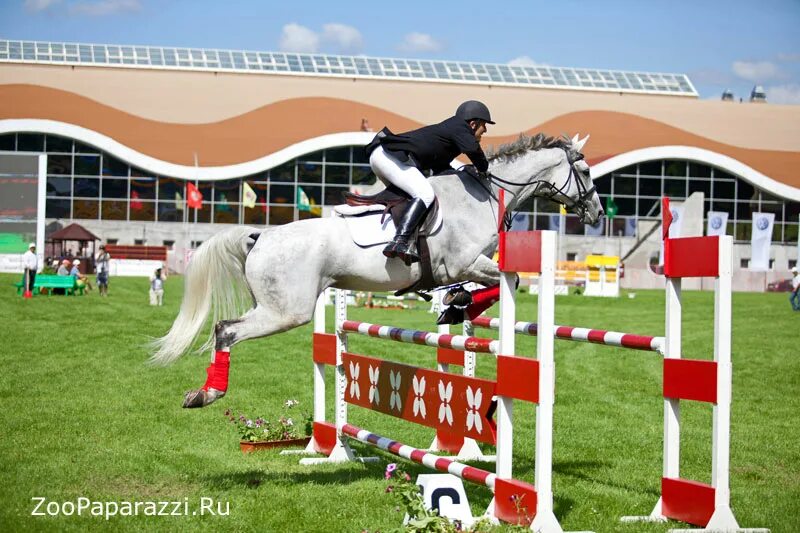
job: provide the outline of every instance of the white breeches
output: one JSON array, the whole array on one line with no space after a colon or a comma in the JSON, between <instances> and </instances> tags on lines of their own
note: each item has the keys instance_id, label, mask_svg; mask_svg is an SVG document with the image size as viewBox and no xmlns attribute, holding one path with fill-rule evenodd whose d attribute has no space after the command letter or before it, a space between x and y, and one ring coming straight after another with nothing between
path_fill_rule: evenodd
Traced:
<instances>
[{"instance_id":1,"label":"white breeches","mask_svg":"<svg viewBox=\"0 0 800 533\"><path fill-rule=\"evenodd\" d=\"M150 298L150 306L163 306L163 297L164 291L163 289L155 290L151 288L149 292Z\"/></svg>"},{"instance_id":2,"label":"white breeches","mask_svg":"<svg viewBox=\"0 0 800 533\"><path fill-rule=\"evenodd\" d=\"M371 168L382 181L390 183L404 191L412 197L421 199L428 208L433 203L435 196L433 189L427 179L416 167L401 161L384 151L383 146L378 146L372 153L370 157Z\"/></svg>"}]
</instances>

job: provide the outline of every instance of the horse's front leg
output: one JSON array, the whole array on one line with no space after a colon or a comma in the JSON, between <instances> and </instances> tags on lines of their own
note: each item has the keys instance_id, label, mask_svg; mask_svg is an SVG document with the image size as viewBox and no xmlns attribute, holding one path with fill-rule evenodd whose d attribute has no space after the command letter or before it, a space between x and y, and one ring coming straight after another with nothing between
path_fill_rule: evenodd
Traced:
<instances>
[{"instance_id":1,"label":"horse's front leg","mask_svg":"<svg viewBox=\"0 0 800 533\"><path fill-rule=\"evenodd\" d=\"M499 300L499 284L501 273L496 262L481 254L465 273L464 279L482 284L487 287L469 292L457 289L449 292L444 297L443 304L447 306L437 319L437 324L455 324L460 323L467 319L473 319L477 317Z\"/></svg>"}]
</instances>

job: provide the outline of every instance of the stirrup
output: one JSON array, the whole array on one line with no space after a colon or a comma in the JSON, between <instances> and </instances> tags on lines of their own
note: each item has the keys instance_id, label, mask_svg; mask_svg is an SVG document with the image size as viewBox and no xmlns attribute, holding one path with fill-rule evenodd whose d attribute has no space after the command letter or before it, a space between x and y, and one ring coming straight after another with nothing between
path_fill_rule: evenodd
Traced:
<instances>
[{"instance_id":1,"label":"stirrup","mask_svg":"<svg viewBox=\"0 0 800 533\"><path fill-rule=\"evenodd\" d=\"M467 290L462 286L457 286L449 290L444 296L441 303L446 306L454 305L460 307L466 307L473 303L473 300L471 292Z\"/></svg>"}]
</instances>

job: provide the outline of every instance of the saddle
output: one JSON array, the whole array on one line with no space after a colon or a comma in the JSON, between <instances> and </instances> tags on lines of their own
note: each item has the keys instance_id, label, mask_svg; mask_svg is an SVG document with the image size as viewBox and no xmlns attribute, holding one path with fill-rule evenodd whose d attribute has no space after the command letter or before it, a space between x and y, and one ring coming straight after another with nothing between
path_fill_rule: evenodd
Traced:
<instances>
[{"instance_id":1,"label":"saddle","mask_svg":"<svg viewBox=\"0 0 800 533\"><path fill-rule=\"evenodd\" d=\"M412 238L420 256L421 279L413 285L395 292L398 297L409 292L416 292L428 301L432 298L428 295L418 292L437 288L433 275L430 254L427 239L437 228L439 205L436 199L424 216ZM383 206L381 220L382 224L387 215L391 217L396 227L411 199L403 190L391 185L385 189L373 195L361 195L344 191L345 203L352 208L364 208L364 214L381 210L369 208Z\"/></svg>"}]
</instances>

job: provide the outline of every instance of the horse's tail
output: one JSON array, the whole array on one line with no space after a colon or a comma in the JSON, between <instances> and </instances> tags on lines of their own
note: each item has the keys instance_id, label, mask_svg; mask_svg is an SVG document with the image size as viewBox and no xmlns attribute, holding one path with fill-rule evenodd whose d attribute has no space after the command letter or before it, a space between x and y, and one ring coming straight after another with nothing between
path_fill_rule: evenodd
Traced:
<instances>
[{"instance_id":1,"label":"horse's tail","mask_svg":"<svg viewBox=\"0 0 800 533\"><path fill-rule=\"evenodd\" d=\"M171 363L190 349L205 324L209 315L213 310L213 323L225 319L238 318L244 311L252 306L252 297L248 288L244 272L245 259L255 240L249 236L260 232L256 228L238 226L220 232L202 244L194 253L186 271L184 287L184 295L179 314L167 334L153 341L152 346L154 352L149 363L164 365ZM201 349L210 348L213 342L213 327L208 339Z\"/></svg>"}]
</instances>

